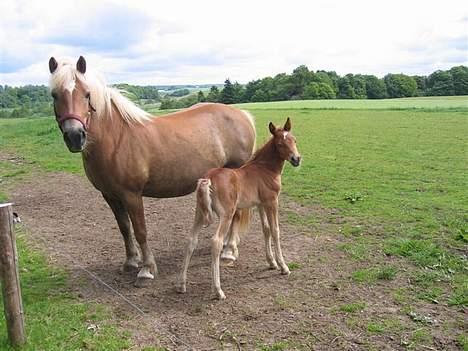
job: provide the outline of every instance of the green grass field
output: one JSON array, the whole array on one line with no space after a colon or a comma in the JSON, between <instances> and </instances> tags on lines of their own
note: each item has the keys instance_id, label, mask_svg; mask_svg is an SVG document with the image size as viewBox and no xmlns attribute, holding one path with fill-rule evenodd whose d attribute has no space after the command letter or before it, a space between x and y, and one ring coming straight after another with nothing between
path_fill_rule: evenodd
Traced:
<instances>
[{"instance_id":1,"label":"green grass field","mask_svg":"<svg viewBox=\"0 0 468 351\"><path fill-rule=\"evenodd\" d=\"M276 110L307 109L376 109L387 110L416 109L439 110L449 109L454 110L461 110L468 111L468 96L450 96L448 97L421 97L407 98L372 100L364 99L358 100L354 99L314 100L305 100L251 103L237 104L236 106L245 109L252 109L257 110L261 109Z\"/></svg>"},{"instance_id":2,"label":"green grass field","mask_svg":"<svg viewBox=\"0 0 468 351\"><path fill-rule=\"evenodd\" d=\"M284 191L288 196L305 205L317 205L338 210L341 215L351 218L360 225L343 228L342 234L351 238L352 242L342 248L353 259L361 260L365 265L367 252L378 251L390 256L400 257L408 263L417 289L405 292L405 299L431 300L446 304L455 310L468 307L468 269L466 260L468 237L468 200L466 193L468 182L468 143L468 108L467 97L437 97L384 100L355 100L295 101L238 105L254 114L256 121L259 145L267 139L268 121L281 125L287 116L291 118L299 149L303 156L303 164L298 170L286 165L283 179ZM25 165L21 168L0 159L0 198L7 199L7 186L27 175L30 169L38 167L45 171L64 171L82 174L80 155L69 154L52 117L34 119L0 120L0 149L23 157ZM374 268L370 267L356 271L352 278L356 284L370 284L377 280L391 280L396 273L394 267ZM293 220L303 224L313 223L314 219L297 216ZM369 325L369 332L379 332L381 325Z\"/></svg>"}]
</instances>

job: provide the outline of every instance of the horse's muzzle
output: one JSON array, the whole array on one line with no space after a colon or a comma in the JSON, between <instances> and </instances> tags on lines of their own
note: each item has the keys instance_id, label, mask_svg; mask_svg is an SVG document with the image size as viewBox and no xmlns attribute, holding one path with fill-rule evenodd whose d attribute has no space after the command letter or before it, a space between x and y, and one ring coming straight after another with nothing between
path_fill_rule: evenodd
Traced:
<instances>
[{"instance_id":1,"label":"horse's muzzle","mask_svg":"<svg viewBox=\"0 0 468 351\"><path fill-rule=\"evenodd\" d=\"M301 156L292 156L290 160L290 163L295 167L299 166L301 161Z\"/></svg>"},{"instance_id":2,"label":"horse's muzzle","mask_svg":"<svg viewBox=\"0 0 468 351\"><path fill-rule=\"evenodd\" d=\"M75 129L65 130L63 132L63 137L66 144L70 152L81 152L86 142L86 133L84 129L82 128L73 128Z\"/></svg>"}]
</instances>

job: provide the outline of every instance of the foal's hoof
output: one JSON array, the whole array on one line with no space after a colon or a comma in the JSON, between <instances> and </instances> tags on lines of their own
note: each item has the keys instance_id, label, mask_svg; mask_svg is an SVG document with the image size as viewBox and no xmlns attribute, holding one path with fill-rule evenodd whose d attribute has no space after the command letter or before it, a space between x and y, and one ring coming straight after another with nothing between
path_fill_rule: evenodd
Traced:
<instances>
[{"instance_id":1,"label":"foal's hoof","mask_svg":"<svg viewBox=\"0 0 468 351\"><path fill-rule=\"evenodd\" d=\"M279 268L276 262L271 262L269 265L269 269L272 270L278 270Z\"/></svg>"},{"instance_id":2,"label":"foal's hoof","mask_svg":"<svg viewBox=\"0 0 468 351\"><path fill-rule=\"evenodd\" d=\"M220 292L217 292L213 298L213 299L218 300L220 300L221 301L226 299L226 297L223 291L218 291Z\"/></svg>"},{"instance_id":3,"label":"foal's hoof","mask_svg":"<svg viewBox=\"0 0 468 351\"><path fill-rule=\"evenodd\" d=\"M284 275L290 275L290 271L288 267L283 268L281 270L281 274Z\"/></svg>"},{"instance_id":4,"label":"foal's hoof","mask_svg":"<svg viewBox=\"0 0 468 351\"><path fill-rule=\"evenodd\" d=\"M144 278L138 277L134 284L135 287L139 288L143 288L148 287L153 283L154 279Z\"/></svg>"}]
</instances>

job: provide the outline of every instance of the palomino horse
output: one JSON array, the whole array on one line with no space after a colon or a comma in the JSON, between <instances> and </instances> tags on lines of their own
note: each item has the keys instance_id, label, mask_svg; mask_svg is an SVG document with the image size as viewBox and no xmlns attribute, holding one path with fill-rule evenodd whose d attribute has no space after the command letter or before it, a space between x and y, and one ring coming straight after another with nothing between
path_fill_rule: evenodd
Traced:
<instances>
[{"instance_id":1,"label":"palomino horse","mask_svg":"<svg viewBox=\"0 0 468 351\"><path fill-rule=\"evenodd\" d=\"M269 129L273 137L260 149L256 153L251 160L241 167L236 169L217 168L209 170L205 176L198 181L197 194L197 204L194 222L182 269L177 284L178 292L186 292L186 279L189 263L198 241L198 233L202 226L207 226L213 222L213 211L219 217L220 221L216 232L212 239L212 273L213 287L219 299L225 299L220 283L219 261L225 235L231 226L233 231L242 230L248 223L250 208L256 206L259 212L264 235L267 261L271 269L278 269L278 264L282 274L289 274L290 272L284 260L280 244L280 237L278 217L278 199L281 187L281 175L285 161L289 161L296 168L300 163L301 158L296 147L296 138L290 133L291 125L289 117L283 128L277 128L270 122ZM273 256L271 245L272 236L275 248L275 255ZM230 241L236 240L236 236L231 235ZM235 212L242 208L239 217Z\"/></svg>"},{"instance_id":2,"label":"palomino horse","mask_svg":"<svg viewBox=\"0 0 468 351\"><path fill-rule=\"evenodd\" d=\"M157 268L152 252L147 243L147 235L142 196L164 198L181 196L191 193L196 189L197 181L208 169L215 167L238 167L250 159L254 148L256 134L252 118L248 113L223 104L203 104L169 115L153 118L124 97L115 89L107 87L97 76L86 72L86 60L81 56L76 64L68 61L57 61L52 57L48 63L51 74L50 86L57 121L65 142L71 152L81 152L86 175L94 186L100 191L112 210L124 239L126 252L125 270L137 269L140 261L139 253L134 241L130 226L131 221L134 235L142 252L142 266L138 273L136 286L143 286L154 278Z\"/></svg>"}]
</instances>

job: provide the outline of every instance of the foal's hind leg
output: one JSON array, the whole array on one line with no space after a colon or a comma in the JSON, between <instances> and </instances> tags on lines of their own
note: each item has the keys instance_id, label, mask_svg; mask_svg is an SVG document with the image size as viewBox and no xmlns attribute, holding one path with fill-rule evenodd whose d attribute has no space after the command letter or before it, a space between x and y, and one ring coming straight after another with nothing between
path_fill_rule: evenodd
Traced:
<instances>
[{"instance_id":1,"label":"foal's hind leg","mask_svg":"<svg viewBox=\"0 0 468 351\"><path fill-rule=\"evenodd\" d=\"M221 255L221 259L227 263L232 264L237 259L239 255L238 250L238 244L240 240L239 234L240 210L236 210L236 211L233 217L229 231L224 243L223 251Z\"/></svg>"},{"instance_id":2,"label":"foal's hind leg","mask_svg":"<svg viewBox=\"0 0 468 351\"><path fill-rule=\"evenodd\" d=\"M278 269L278 265L274 257L272 252L271 241L271 232L270 227L268 223L267 217L264 210L262 206L258 206L259 216L260 214L260 219L264 236L265 244L266 258L267 262L269 265L270 269Z\"/></svg>"},{"instance_id":3,"label":"foal's hind leg","mask_svg":"<svg viewBox=\"0 0 468 351\"><path fill-rule=\"evenodd\" d=\"M221 288L220 281L220 255L222 250L223 244L223 239L229 228L235 211L227 215L220 216L220 221L219 225L215 234L211 239L212 249L212 272L213 288L218 298L221 300L225 299L225 295Z\"/></svg>"},{"instance_id":4,"label":"foal's hind leg","mask_svg":"<svg viewBox=\"0 0 468 351\"><path fill-rule=\"evenodd\" d=\"M149 285L149 284L157 273L157 266L152 252L147 242L147 232L144 214L143 200L141 195L133 194L127 194L126 201L126 205L133 227L135 236L141 250L143 258L143 264L138 274L135 284L136 287L143 287Z\"/></svg>"},{"instance_id":5,"label":"foal's hind leg","mask_svg":"<svg viewBox=\"0 0 468 351\"><path fill-rule=\"evenodd\" d=\"M104 198L110 207L114 215L119 227L121 233L124 239L126 254L126 260L123 266L123 271L132 271L138 269L138 265L140 261L139 253L135 243L134 237L131 231L130 223L127 211L121 201L116 199L111 198L103 193Z\"/></svg>"},{"instance_id":6,"label":"foal's hind leg","mask_svg":"<svg viewBox=\"0 0 468 351\"><path fill-rule=\"evenodd\" d=\"M279 202L275 201L265 206L265 210L275 246L275 252L277 263L279 264L282 274L290 274L290 271L285 262L283 256L281 248L280 240L280 236L278 214L278 203Z\"/></svg>"},{"instance_id":7,"label":"foal's hind leg","mask_svg":"<svg viewBox=\"0 0 468 351\"><path fill-rule=\"evenodd\" d=\"M196 247L198 243L198 234L203 224L203 219L201 214L197 206L194 222L192 227L190 239L186 249L186 252L182 268L176 284L176 288L177 292L182 293L186 293L186 288L187 272L191 258Z\"/></svg>"}]
</instances>

